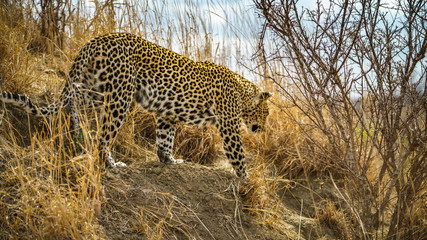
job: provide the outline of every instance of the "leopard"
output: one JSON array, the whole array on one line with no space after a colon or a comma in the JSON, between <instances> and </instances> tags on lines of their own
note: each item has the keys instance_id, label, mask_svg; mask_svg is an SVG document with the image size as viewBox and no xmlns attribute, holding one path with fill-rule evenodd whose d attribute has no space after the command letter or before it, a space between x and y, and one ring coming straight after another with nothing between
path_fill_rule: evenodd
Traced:
<instances>
[{"instance_id":1,"label":"leopard","mask_svg":"<svg viewBox=\"0 0 427 240\"><path fill-rule=\"evenodd\" d=\"M79 109L90 104L99 108L99 132L98 143L102 161L105 167L126 167L124 162L115 162L111 152L111 148L133 102L156 115L156 139L157 155L160 162L167 164L183 163L183 159L174 159L172 152L177 124L200 125L215 125L220 134L225 154L238 177L247 178L247 166L241 133L242 121L246 125L249 131L255 133L264 131L269 111L267 100L271 97L271 93L262 91L255 84L224 66L208 61L194 61L175 52L130 33L110 33L95 37L85 43L75 57L58 100L43 107L36 104L26 95L5 91L0 94L0 100L17 105L36 116L51 116L67 106L73 129L79 129Z\"/></svg>"}]
</instances>

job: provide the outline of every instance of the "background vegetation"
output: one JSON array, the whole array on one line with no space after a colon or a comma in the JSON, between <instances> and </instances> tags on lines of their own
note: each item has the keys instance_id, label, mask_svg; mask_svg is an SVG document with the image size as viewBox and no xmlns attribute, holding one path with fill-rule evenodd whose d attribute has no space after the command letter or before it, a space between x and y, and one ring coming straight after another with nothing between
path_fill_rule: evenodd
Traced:
<instances>
[{"instance_id":1,"label":"background vegetation","mask_svg":"<svg viewBox=\"0 0 427 240\"><path fill-rule=\"evenodd\" d=\"M293 1L257 0L246 5L239 2L199 0L176 1L20 1L0 0L0 89L31 95L43 104L57 98L74 55L87 40L100 34L118 31L131 32L195 60L209 60L226 66L275 94L270 103L271 111L266 132L252 136L242 129L250 167L249 180L240 187L240 199L246 211L250 212L261 224L290 238L319 238L329 228L337 239L423 239L426 235L427 109L426 84L426 7L422 0L397 1L393 4L376 1L333 1L306 8ZM105 218L106 195L103 185L105 173L95 168L97 160L96 123L90 115L83 116L83 141L75 143L67 141L69 123L62 113L50 120L43 120L41 125L33 122L24 114L19 118L2 109L0 144L0 236L7 238L101 238L104 234L99 220ZM134 107L116 142L114 152L117 157L132 162L155 158L153 116ZM221 142L215 128L197 129L182 125L177 135L175 154L197 163L210 164L221 155ZM151 239L174 238L170 229L175 228L189 238L194 236L178 223L166 218L168 214L183 216L183 205L172 206L173 198L162 193L160 202L167 209L166 213L155 211L135 214L140 218L131 224L135 231ZM295 235L286 226L287 201L290 194L301 214L315 219L313 234L300 222ZM301 189L310 197L304 202Z\"/></svg>"},{"instance_id":2,"label":"background vegetation","mask_svg":"<svg viewBox=\"0 0 427 240\"><path fill-rule=\"evenodd\" d=\"M262 54L268 65L271 59L281 59L281 72L274 71L282 78L288 77L286 85L271 78L280 89L280 93L312 121L307 124L315 129L326 139L323 146L311 134L303 133L316 146L312 150L325 157L324 163L333 165L335 170L345 175L345 188L339 191L357 221L361 238L371 236L391 213L389 225L379 234L383 238L415 238L422 229L421 222L425 222L425 213L421 206L425 205L427 141L426 126L427 114L426 81L427 73L426 69L427 33L426 24L427 8L424 1L409 0L386 4L379 1L340 1L322 5L318 2L314 10L300 11L294 1L256 1L257 8L265 19L261 40L265 38L268 30L274 35L273 48L280 51L272 51L261 44Z\"/></svg>"}]
</instances>

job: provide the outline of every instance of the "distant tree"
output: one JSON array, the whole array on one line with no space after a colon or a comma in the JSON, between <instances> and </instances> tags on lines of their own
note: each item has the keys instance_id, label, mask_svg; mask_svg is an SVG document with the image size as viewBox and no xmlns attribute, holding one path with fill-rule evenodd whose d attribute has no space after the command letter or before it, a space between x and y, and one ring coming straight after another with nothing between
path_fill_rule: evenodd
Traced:
<instances>
[{"instance_id":1,"label":"distant tree","mask_svg":"<svg viewBox=\"0 0 427 240\"><path fill-rule=\"evenodd\" d=\"M51 53L56 49L62 49L64 45L65 31L68 23L69 11L66 10L71 6L66 1L58 0L32 0L27 3L33 12L31 16L36 24L37 31L38 35L34 36L34 39L30 47L34 51L39 51ZM26 4L22 4L22 8L24 8Z\"/></svg>"}]
</instances>

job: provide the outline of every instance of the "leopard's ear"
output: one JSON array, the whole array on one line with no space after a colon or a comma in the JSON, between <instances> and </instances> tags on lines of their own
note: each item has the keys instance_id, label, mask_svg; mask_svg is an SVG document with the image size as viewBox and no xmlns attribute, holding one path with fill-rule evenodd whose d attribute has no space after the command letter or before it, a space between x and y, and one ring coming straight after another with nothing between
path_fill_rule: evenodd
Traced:
<instances>
[{"instance_id":1,"label":"leopard's ear","mask_svg":"<svg viewBox=\"0 0 427 240\"><path fill-rule=\"evenodd\" d=\"M254 97L253 102L253 104L256 105L266 100L272 96L272 94L268 92L262 92L258 94Z\"/></svg>"}]
</instances>

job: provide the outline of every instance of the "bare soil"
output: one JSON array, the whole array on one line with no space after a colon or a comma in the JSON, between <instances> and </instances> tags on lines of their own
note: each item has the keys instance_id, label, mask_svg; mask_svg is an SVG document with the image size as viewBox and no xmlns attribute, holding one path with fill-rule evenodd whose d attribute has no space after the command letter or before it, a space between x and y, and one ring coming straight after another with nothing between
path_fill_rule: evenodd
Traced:
<instances>
[{"instance_id":1,"label":"bare soil","mask_svg":"<svg viewBox=\"0 0 427 240\"><path fill-rule=\"evenodd\" d=\"M101 225L105 227L106 235L111 239L141 239L141 234L145 231L144 226L135 226L131 228L125 224L137 225L142 212L158 216L163 216L163 219L154 219L150 227L154 229L157 225L165 224L171 230L165 233L165 238L185 239L188 235L195 236L199 239L283 239L283 236L262 227L247 211L243 211L237 187L239 183L235 176L231 173L220 169L215 169L195 164L188 163L177 165L167 165L157 162L150 161L145 163L135 163L126 168L118 168L109 170L105 175L104 181L106 201L100 221ZM135 229L141 228L139 233Z\"/></svg>"}]
</instances>

